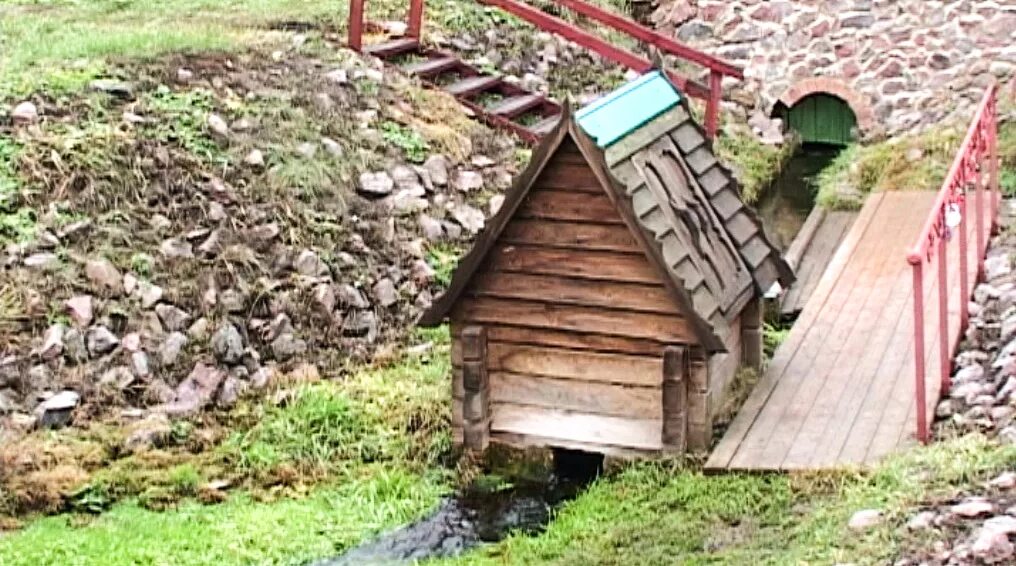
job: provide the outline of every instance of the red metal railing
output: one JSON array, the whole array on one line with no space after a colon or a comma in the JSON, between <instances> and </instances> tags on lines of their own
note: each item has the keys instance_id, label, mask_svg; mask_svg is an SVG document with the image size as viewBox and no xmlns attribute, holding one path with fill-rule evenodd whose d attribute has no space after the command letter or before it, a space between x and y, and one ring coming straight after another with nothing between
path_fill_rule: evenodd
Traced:
<instances>
[{"instance_id":1,"label":"red metal railing","mask_svg":"<svg viewBox=\"0 0 1016 566\"><path fill-rule=\"evenodd\" d=\"M668 75L678 88L690 96L706 101L705 131L708 137L713 138L717 130L722 90L722 76L727 75L743 80L743 72L736 67L676 41L625 18L580 0L553 0L558 4L641 41L654 46L664 52L704 66L710 71L709 87L674 72L667 71ZM639 72L645 72L655 67L654 63L648 59L615 46L561 19L550 15L537 8L516 0L478 0L482 3L497 7L531 23L544 30L555 33L608 59Z\"/></svg>"},{"instance_id":2,"label":"red metal railing","mask_svg":"<svg viewBox=\"0 0 1016 566\"><path fill-rule=\"evenodd\" d=\"M975 257L978 279L983 279L983 266L988 237L994 226L1000 196L998 184L999 167L997 145L997 85L992 85L986 91L916 243L907 254L907 261L913 268L914 340L917 436L923 444L928 441L930 431L927 412L925 321L925 292L924 267L937 261L938 323L938 340L941 392L945 393L950 389L951 359L957 342L968 321L968 302L970 297L968 223L968 196L973 192L975 221ZM959 263L958 318L954 340L950 332L949 294L951 289L949 282L948 246L957 232Z\"/></svg>"},{"instance_id":3,"label":"red metal railing","mask_svg":"<svg viewBox=\"0 0 1016 566\"><path fill-rule=\"evenodd\" d=\"M678 88L690 96L706 101L705 128L708 137L713 138L718 128L723 76L729 76L743 80L743 71L737 67L685 45L623 17L580 0L553 0L558 4L581 15L624 33L661 51L702 66L709 70L709 85L703 85L676 72L668 71L668 75ZM649 59L616 46L563 20L517 0L477 0L482 3L502 9L544 30L557 34L610 60L640 72L646 72L655 66ZM362 47L364 0L350 0L348 43L353 50L360 51ZM407 37L419 39L421 34L424 4L424 0L411 0L407 28Z\"/></svg>"}]
</instances>

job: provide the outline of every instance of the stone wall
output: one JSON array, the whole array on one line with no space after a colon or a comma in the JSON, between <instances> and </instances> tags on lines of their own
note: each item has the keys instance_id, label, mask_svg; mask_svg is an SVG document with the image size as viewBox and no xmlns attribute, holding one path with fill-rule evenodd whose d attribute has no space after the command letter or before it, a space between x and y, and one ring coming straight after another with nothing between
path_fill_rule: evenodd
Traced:
<instances>
[{"instance_id":1,"label":"stone wall","mask_svg":"<svg viewBox=\"0 0 1016 566\"><path fill-rule=\"evenodd\" d=\"M774 125L767 120L778 101L794 101L812 92L824 90L845 98L854 110L864 137L904 134L958 115L967 120L986 85L994 78L1008 84L1016 68L1016 1L968 0L939 1L916 0L662 0L651 18L655 26L665 33L745 68L744 82L727 79L725 93L731 109L747 118L758 132L772 136Z\"/></svg>"}]
</instances>

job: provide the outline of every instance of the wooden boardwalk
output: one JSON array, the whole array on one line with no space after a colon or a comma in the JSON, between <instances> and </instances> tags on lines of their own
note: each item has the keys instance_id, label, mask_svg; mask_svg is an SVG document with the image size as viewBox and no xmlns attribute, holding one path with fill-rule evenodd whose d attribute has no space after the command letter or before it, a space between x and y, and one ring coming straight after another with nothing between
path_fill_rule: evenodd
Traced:
<instances>
[{"instance_id":1,"label":"wooden boardwalk","mask_svg":"<svg viewBox=\"0 0 1016 566\"><path fill-rule=\"evenodd\" d=\"M933 192L899 192L871 195L833 257L785 342L779 347L766 372L707 461L707 470L773 470L824 469L869 465L901 447L916 444L911 268L904 258L907 247L912 245L936 198ZM933 415L939 394L937 287L933 273L925 276L926 332L929 415ZM958 335L958 306L951 300L951 344ZM955 272L949 282L951 288L958 287L959 273ZM970 259L971 282L975 281L976 260ZM951 244L949 254L955 254L959 245ZM973 225L967 227L974 242Z\"/></svg>"}]
</instances>

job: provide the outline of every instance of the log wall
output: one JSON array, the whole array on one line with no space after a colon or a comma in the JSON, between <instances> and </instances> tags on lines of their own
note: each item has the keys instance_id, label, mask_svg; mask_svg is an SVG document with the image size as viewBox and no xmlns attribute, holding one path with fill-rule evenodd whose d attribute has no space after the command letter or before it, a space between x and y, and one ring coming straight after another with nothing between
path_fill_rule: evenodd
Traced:
<instances>
[{"instance_id":1,"label":"log wall","mask_svg":"<svg viewBox=\"0 0 1016 566\"><path fill-rule=\"evenodd\" d=\"M607 196L575 147L566 143L548 165L499 238L452 313L455 419L456 438L461 441L463 399L470 394L463 386L463 329L482 327L486 340L486 378L489 383L490 440L515 444L547 444L613 453L656 451L663 449L663 396L664 352L668 347L694 345L692 329Z\"/></svg>"}]
</instances>

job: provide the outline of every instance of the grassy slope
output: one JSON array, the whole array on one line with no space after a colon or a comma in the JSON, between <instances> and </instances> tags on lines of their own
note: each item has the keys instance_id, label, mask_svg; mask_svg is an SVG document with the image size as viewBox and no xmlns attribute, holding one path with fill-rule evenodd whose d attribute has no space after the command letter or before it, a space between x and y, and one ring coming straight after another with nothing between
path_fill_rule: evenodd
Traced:
<instances>
[{"instance_id":1,"label":"grassy slope","mask_svg":"<svg viewBox=\"0 0 1016 566\"><path fill-rule=\"evenodd\" d=\"M968 486L1016 464L1016 447L1000 449L982 439L970 437L918 450L885 463L871 474L771 475L741 475L705 476L698 472L652 464L637 465L608 480L601 481L564 509L545 534L537 537L515 537L451 563L484 564L630 564L635 556L640 564L829 564L837 562L872 564L889 562L902 546L920 547L927 541L909 540L903 527L908 511L921 503L949 497ZM849 532L846 525L853 512L868 508L884 510L887 519L879 528L863 534Z\"/></svg>"},{"instance_id":2,"label":"grassy slope","mask_svg":"<svg viewBox=\"0 0 1016 566\"><path fill-rule=\"evenodd\" d=\"M61 515L38 520L22 531L0 539L0 563L6 566L170 564L186 565L239 564L296 564L336 554L376 532L413 519L433 506L446 488L435 478L416 475L398 467L374 466L361 470L362 477L353 478L339 486L320 489L303 498L291 498L269 503L260 503L241 496L217 507L187 502L169 512L150 511L131 503L121 505L96 518Z\"/></svg>"}]
</instances>

